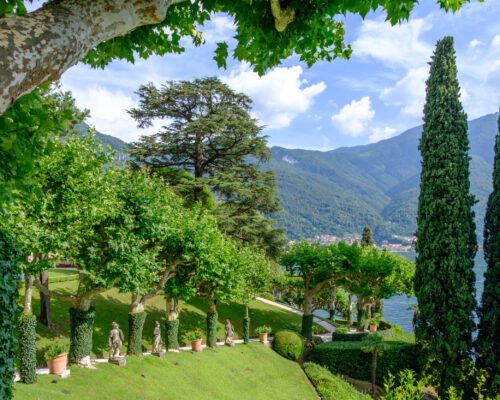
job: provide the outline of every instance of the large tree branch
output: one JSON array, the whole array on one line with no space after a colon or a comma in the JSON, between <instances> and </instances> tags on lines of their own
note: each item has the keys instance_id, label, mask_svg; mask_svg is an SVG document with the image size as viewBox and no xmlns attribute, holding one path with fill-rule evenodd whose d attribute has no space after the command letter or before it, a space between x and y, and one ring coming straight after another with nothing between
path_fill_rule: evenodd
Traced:
<instances>
[{"instance_id":1,"label":"large tree branch","mask_svg":"<svg viewBox=\"0 0 500 400\"><path fill-rule=\"evenodd\" d=\"M112 38L122 36L140 26L158 23L165 19L168 6L185 0L62 0L47 4L39 10L23 16L8 14L0 18L0 115L22 95L29 92L42 83L59 79L62 73L82 59L88 52L99 44Z\"/></svg>"},{"instance_id":2,"label":"large tree branch","mask_svg":"<svg viewBox=\"0 0 500 400\"><path fill-rule=\"evenodd\" d=\"M72 304L76 304L78 300L77 296L59 293L51 290L47 287L42 284L38 278L33 282L37 289L48 297L63 301L68 301L72 303Z\"/></svg>"}]
</instances>

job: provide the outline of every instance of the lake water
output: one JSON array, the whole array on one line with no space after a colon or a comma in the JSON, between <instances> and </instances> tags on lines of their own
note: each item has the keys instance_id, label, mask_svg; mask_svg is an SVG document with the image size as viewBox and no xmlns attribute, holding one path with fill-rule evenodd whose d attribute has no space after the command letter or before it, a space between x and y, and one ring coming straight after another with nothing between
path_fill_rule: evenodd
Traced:
<instances>
[{"instance_id":1,"label":"lake water","mask_svg":"<svg viewBox=\"0 0 500 400\"><path fill-rule=\"evenodd\" d=\"M393 296L393 297L384 301L384 319L392 323L400 325L405 332L413 332L412 322L413 314L412 307L418 303L415 297L399 296ZM474 271L476 275L476 298L479 305L480 302L484 285L484 274L486 270L486 263L484 259L483 251L481 250L476 255ZM412 252L399 253L414 261L416 255ZM329 316L325 311L325 315L322 312L320 316Z\"/></svg>"}]
</instances>

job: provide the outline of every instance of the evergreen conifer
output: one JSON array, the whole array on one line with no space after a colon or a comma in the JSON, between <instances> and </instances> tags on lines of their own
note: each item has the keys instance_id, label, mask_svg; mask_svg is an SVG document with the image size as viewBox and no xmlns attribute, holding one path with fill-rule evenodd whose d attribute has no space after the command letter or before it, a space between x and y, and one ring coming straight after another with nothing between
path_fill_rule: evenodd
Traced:
<instances>
[{"instance_id":1,"label":"evergreen conifer","mask_svg":"<svg viewBox=\"0 0 500 400\"><path fill-rule=\"evenodd\" d=\"M500 347L498 343L500 336L500 115L498 125L499 133L496 137L493 173L493 190L488 199L484 232L484 254L487 265L482 302L479 312L480 319L477 345L478 365L488 370L493 391L500 389Z\"/></svg>"},{"instance_id":2,"label":"evergreen conifer","mask_svg":"<svg viewBox=\"0 0 500 400\"><path fill-rule=\"evenodd\" d=\"M433 375L441 394L450 386L458 386L463 362L469 358L472 345L472 334L475 327L473 316L475 305L474 289L475 276L473 271L474 259L477 249L472 207L475 201L470 193L467 118L460 101L460 92L452 37L446 37L438 42L430 64L430 75L427 81L423 131L419 147L422 157L421 181L417 220L417 251L415 283L415 291L419 307L415 330L416 339L423 356L425 371Z\"/></svg>"}]
</instances>

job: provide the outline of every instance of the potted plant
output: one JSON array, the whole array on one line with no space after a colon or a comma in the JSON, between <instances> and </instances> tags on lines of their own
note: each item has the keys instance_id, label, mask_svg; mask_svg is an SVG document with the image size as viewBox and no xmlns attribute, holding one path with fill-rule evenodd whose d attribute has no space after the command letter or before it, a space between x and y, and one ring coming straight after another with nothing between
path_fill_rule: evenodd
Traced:
<instances>
[{"instance_id":1,"label":"potted plant","mask_svg":"<svg viewBox=\"0 0 500 400\"><path fill-rule=\"evenodd\" d=\"M68 352L68 345L57 338L51 343L47 349L44 355L49 369L50 374L61 375L65 373L67 368Z\"/></svg>"},{"instance_id":2,"label":"potted plant","mask_svg":"<svg viewBox=\"0 0 500 400\"><path fill-rule=\"evenodd\" d=\"M381 314L377 313L373 315L369 322L369 331L372 332L376 332L381 320Z\"/></svg>"},{"instance_id":3,"label":"potted plant","mask_svg":"<svg viewBox=\"0 0 500 400\"><path fill-rule=\"evenodd\" d=\"M267 344L268 342L268 334L272 332L272 331L271 327L264 325L256 328L255 331L259 336L259 341L264 344Z\"/></svg>"},{"instance_id":4,"label":"potted plant","mask_svg":"<svg viewBox=\"0 0 500 400\"><path fill-rule=\"evenodd\" d=\"M202 331L198 329L196 330L191 332L187 334L188 340L192 341L191 342L192 350L198 352L202 351Z\"/></svg>"}]
</instances>

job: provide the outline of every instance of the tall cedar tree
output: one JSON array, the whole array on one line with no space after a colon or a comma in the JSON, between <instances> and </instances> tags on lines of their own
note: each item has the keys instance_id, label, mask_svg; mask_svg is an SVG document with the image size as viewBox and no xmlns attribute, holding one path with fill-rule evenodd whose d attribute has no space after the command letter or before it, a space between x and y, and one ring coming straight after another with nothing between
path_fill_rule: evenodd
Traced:
<instances>
[{"instance_id":1,"label":"tall cedar tree","mask_svg":"<svg viewBox=\"0 0 500 400\"><path fill-rule=\"evenodd\" d=\"M482 302L479 312L480 321L477 345L478 362L479 366L488 370L493 391L500 389L500 347L498 343L500 336L500 115L498 125L499 133L496 137L493 174L493 190L489 197L485 219L484 240L484 254L487 266Z\"/></svg>"},{"instance_id":2,"label":"tall cedar tree","mask_svg":"<svg viewBox=\"0 0 500 400\"><path fill-rule=\"evenodd\" d=\"M129 111L141 128L152 126L154 120L161 119L167 123L158 134L143 137L131 147L132 162L139 166L147 165L162 175L176 188L178 193L191 201L203 204L207 204L206 186L213 191L218 204L213 212L217 218L220 229L234 238L250 244L265 247L270 255L276 255L283 242L283 231L273 227L274 222L267 217L279 210L279 202L276 192L274 173L261 170L261 164L269 159L270 155L266 139L261 133L262 129L249 114L252 99L243 94L235 92L214 76L192 81L170 81L158 88L151 83L141 86L138 91L140 106Z\"/></svg>"},{"instance_id":3,"label":"tall cedar tree","mask_svg":"<svg viewBox=\"0 0 500 400\"><path fill-rule=\"evenodd\" d=\"M470 355L472 344L472 333L475 327L473 316L475 305L474 289L475 276L473 271L474 259L477 249L472 207L475 201L470 193L467 119L459 99L460 92L452 37L446 37L438 42L432 59L426 92L426 103L424 107L424 125L419 147L422 157L421 183L417 218L418 234L415 284L415 292L420 307L415 330L416 338L422 352L425 369L433 375L442 394L450 386L458 386L461 365Z\"/></svg>"}]
</instances>

